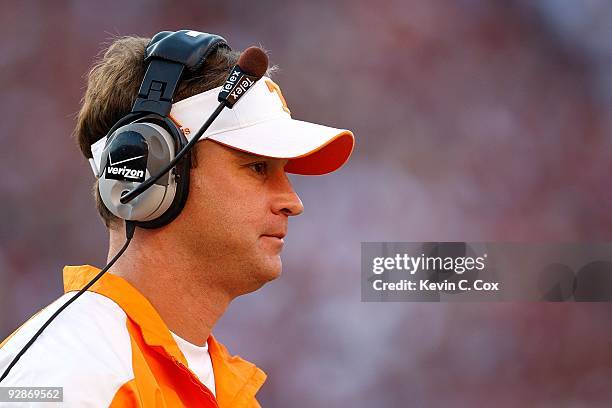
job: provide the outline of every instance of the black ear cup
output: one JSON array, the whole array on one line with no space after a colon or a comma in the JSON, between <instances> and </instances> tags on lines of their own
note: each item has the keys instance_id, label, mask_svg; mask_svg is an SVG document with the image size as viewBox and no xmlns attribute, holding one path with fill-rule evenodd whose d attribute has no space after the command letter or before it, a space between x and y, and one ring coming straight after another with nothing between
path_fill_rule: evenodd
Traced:
<instances>
[{"instance_id":1,"label":"black ear cup","mask_svg":"<svg viewBox=\"0 0 612 408\"><path fill-rule=\"evenodd\" d=\"M136 187L153 174L157 174L176 154L187 142L186 138L170 119L152 114L139 118L135 121L125 124L119 123L114 132L108 137L100 164L101 176L99 180L98 187L103 203L115 215L126 220L135 221L137 226L144 228L158 228L172 221L180 213L187 199L189 187L189 174L191 165L189 155L180 161L175 168L163 176L150 188L138 197L125 205L120 202L121 196Z\"/></svg>"}]
</instances>

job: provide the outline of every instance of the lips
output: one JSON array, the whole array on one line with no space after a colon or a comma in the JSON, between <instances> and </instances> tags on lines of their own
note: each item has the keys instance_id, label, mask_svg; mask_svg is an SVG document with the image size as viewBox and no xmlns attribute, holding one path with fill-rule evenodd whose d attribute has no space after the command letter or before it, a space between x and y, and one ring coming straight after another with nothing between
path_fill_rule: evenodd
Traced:
<instances>
[{"instance_id":1,"label":"lips","mask_svg":"<svg viewBox=\"0 0 612 408\"><path fill-rule=\"evenodd\" d=\"M283 239L286 235L286 233L284 232L277 232L279 233L262 234L262 236L274 237L279 239Z\"/></svg>"},{"instance_id":2,"label":"lips","mask_svg":"<svg viewBox=\"0 0 612 408\"><path fill-rule=\"evenodd\" d=\"M286 237L284 236L288 234L284 232L277 232L273 234L263 234L264 236L269 237L274 237L280 239L282 239Z\"/></svg>"}]
</instances>

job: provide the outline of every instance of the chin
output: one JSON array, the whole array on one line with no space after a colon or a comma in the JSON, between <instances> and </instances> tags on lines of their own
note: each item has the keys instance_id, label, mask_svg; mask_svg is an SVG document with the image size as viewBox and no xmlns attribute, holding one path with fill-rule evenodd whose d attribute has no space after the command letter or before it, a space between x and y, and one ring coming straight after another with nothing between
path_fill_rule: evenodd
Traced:
<instances>
[{"instance_id":1,"label":"chin","mask_svg":"<svg viewBox=\"0 0 612 408\"><path fill-rule=\"evenodd\" d=\"M262 259L245 264L242 275L243 278L235 288L238 293L238 296L254 292L259 289L267 283L276 279L281 275L282 267L282 263L279 256Z\"/></svg>"},{"instance_id":2,"label":"chin","mask_svg":"<svg viewBox=\"0 0 612 408\"><path fill-rule=\"evenodd\" d=\"M260 264L259 267L254 270L253 278L257 285L257 288L254 290L258 289L265 284L276 279L281 276L282 268L282 263L279 255L278 256L270 257Z\"/></svg>"},{"instance_id":3,"label":"chin","mask_svg":"<svg viewBox=\"0 0 612 408\"><path fill-rule=\"evenodd\" d=\"M267 281L271 281L281 276L282 270L282 262L280 256L276 256L269 260L268 261L265 270L264 274L267 278L266 282Z\"/></svg>"}]
</instances>

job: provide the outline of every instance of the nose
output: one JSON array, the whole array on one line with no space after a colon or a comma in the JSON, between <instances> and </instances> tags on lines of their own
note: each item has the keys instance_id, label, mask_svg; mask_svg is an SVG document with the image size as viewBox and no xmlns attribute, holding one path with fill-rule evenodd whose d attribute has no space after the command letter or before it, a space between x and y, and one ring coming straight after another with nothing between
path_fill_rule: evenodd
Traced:
<instances>
[{"instance_id":1,"label":"nose","mask_svg":"<svg viewBox=\"0 0 612 408\"><path fill-rule=\"evenodd\" d=\"M282 214L289 216L296 216L303 213L304 207L301 200L293 188L291 183L286 174L283 171L282 181L280 184L280 190L273 203L272 208L272 212L277 215Z\"/></svg>"}]
</instances>

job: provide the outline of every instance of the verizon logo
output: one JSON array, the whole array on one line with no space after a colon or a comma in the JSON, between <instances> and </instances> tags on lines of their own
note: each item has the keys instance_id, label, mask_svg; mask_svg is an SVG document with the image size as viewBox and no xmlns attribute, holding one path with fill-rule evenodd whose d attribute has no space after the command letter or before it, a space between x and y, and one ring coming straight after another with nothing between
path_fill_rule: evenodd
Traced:
<instances>
[{"instance_id":1,"label":"verizon logo","mask_svg":"<svg viewBox=\"0 0 612 408\"><path fill-rule=\"evenodd\" d=\"M109 153L108 159L108 163L106 167L106 177L110 179L132 181L138 181L142 182L144 180L146 164L142 159L146 160L146 155L140 155L117 161L113 161L112 154ZM116 158L118 156L115 152ZM125 158L125 155L121 156Z\"/></svg>"},{"instance_id":2,"label":"verizon logo","mask_svg":"<svg viewBox=\"0 0 612 408\"><path fill-rule=\"evenodd\" d=\"M134 179L136 180L144 178L145 172L142 170L131 169L124 166L120 168L111 166L107 166L107 173L122 176L126 178Z\"/></svg>"}]
</instances>

